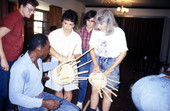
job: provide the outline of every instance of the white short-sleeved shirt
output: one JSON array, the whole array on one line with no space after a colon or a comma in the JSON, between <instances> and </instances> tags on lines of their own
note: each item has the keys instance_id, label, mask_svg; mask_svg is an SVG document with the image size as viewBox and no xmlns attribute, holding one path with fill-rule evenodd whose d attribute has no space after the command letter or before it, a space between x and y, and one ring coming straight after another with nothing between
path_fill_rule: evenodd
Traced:
<instances>
[{"instance_id":1,"label":"white short-sleeved shirt","mask_svg":"<svg viewBox=\"0 0 170 111\"><path fill-rule=\"evenodd\" d=\"M74 50L73 54L81 54L82 52L82 41L80 37L77 33L72 30L72 33L68 36L66 37L64 33L63 28L59 28L61 29L58 29L50 33L49 36L50 45L60 54L66 57L68 57L69 54L72 53L73 49Z\"/></svg>"},{"instance_id":2,"label":"white short-sleeved shirt","mask_svg":"<svg viewBox=\"0 0 170 111\"><path fill-rule=\"evenodd\" d=\"M93 30L90 41L89 40L89 45L93 47L94 47L95 52L97 56L108 57L114 57L112 58L118 57L121 52L126 51L128 50L126 40L124 31L120 28L115 26L114 31L111 35L105 35L105 33L101 31Z\"/></svg>"},{"instance_id":3,"label":"white short-sleeved shirt","mask_svg":"<svg viewBox=\"0 0 170 111\"><path fill-rule=\"evenodd\" d=\"M82 54L82 41L80 37L77 33L72 30L71 34L70 35L66 37L64 34L63 28L59 28L61 29L58 29L50 33L48 37L49 37L50 45L60 54L66 57L68 57L70 53L77 54ZM61 91L64 88L65 91L70 91L78 88L75 85L71 84L65 85L61 85L54 83L54 81L52 79L52 71L50 71L49 70L48 75L50 79L46 82L45 86L57 91ZM56 57L52 56L51 62L52 61L58 61ZM74 49L74 53L73 51Z\"/></svg>"}]
</instances>

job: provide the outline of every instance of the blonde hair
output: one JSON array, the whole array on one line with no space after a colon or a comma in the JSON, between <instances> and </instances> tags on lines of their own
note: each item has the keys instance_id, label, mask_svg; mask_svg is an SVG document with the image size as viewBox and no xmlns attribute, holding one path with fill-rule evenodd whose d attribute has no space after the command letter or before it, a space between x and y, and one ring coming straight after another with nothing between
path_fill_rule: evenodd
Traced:
<instances>
[{"instance_id":1,"label":"blonde hair","mask_svg":"<svg viewBox=\"0 0 170 111\"><path fill-rule=\"evenodd\" d=\"M118 25L116 21L112 11L104 9L105 10L101 9L103 10L99 10L96 15L94 21L95 19L95 23L94 28L97 29L98 24L101 24L106 23L107 25L106 31L106 35L109 35L113 33L114 31L114 27L118 27Z\"/></svg>"}]
</instances>

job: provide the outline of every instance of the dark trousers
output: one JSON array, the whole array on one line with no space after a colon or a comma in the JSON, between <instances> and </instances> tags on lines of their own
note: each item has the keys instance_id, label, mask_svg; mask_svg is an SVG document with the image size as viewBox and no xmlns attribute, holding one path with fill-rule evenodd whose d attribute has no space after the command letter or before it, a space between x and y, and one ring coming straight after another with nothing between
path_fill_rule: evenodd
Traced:
<instances>
[{"instance_id":1,"label":"dark trousers","mask_svg":"<svg viewBox=\"0 0 170 111\"><path fill-rule=\"evenodd\" d=\"M12 110L13 109L13 105L10 103L9 98L9 85L10 71L5 71L1 68L3 67L0 67L0 111L5 110ZM8 62L10 68L8 69L10 69L14 62L15 61L11 62Z\"/></svg>"}]
</instances>

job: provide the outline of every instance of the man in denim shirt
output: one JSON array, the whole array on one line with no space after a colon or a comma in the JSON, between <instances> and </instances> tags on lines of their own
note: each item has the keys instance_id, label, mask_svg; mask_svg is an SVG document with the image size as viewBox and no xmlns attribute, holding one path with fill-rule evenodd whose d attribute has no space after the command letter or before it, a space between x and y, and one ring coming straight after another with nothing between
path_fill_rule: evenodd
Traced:
<instances>
[{"instance_id":1,"label":"man in denim shirt","mask_svg":"<svg viewBox=\"0 0 170 111\"><path fill-rule=\"evenodd\" d=\"M42 76L43 71L47 71L52 69L57 66L58 62L42 63L42 60L46 58L49 53L50 49L50 47L48 39L45 35L41 34L36 34L30 39L29 44L29 49L25 54L25 55L17 60L14 64L11 69L11 75L10 80L9 91L10 101L14 104L18 105L18 109L21 111L44 111L46 107L47 108L51 110L62 111L77 111L79 110L77 106L69 102L54 95L44 92L43 91L44 88L41 82Z\"/></svg>"},{"instance_id":2,"label":"man in denim shirt","mask_svg":"<svg viewBox=\"0 0 170 111\"><path fill-rule=\"evenodd\" d=\"M158 75L150 75L142 78L137 81L132 87L132 99L134 103L138 110L139 111L170 111L170 92L169 94L170 88L170 76L164 74L160 74Z\"/></svg>"}]
</instances>

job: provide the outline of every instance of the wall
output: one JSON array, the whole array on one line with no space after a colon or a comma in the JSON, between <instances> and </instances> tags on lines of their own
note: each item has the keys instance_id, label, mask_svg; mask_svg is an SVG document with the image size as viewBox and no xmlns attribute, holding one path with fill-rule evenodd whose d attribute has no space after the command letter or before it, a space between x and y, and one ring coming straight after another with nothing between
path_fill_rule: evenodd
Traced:
<instances>
[{"instance_id":1,"label":"wall","mask_svg":"<svg viewBox=\"0 0 170 111\"><path fill-rule=\"evenodd\" d=\"M42 1L38 0L39 4L39 6L35 8L43 10L48 11L50 10L49 5L51 5L47 3Z\"/></svg>"},{"instance_id":2,"label":"wall","mask_svg":"<svg viewBox=\"0 0 170 111\"><path fill-rule=\"evenodd\" d=\"M141 9L129 8L129 13L126 15L124 16L132 16L139 17L137 16L142 17L148 17L149 16L160 17L164 16L162 17L166 17L170 18L170 9ZM86 10L86 12L90 10L98 10L102 8L97 8L87 7ZM112 11L116 12L116 8L103 8L101 9L105 9L114 10Z\"/></svg>"},{"instance_id":3,"label":"wall","mask_svg":"<svg viewBox=\"0 0 170 111\"><path fill-rule=\"evenodd\" d=\"M1 21L8 12L8 0L3 0L2 2L1 0L0 7L0 23Z\"/></svg>"},{"instance_id":4,"label":"wall","mask_svg":"<svg viewBox=\"0 0 170 111\"><path fill-rule=\"evenodd\" d=\"M81 3L76 1L77 0L39 0L40 6L36 8L38 8L48 10L49 10L49 5L55 5L60 7L64 9L63 10L71 9L79 13L84 13L85 11L85 5Z\"/></svg>"},{"instance_id":5,"label":"wall","mask_svg":"<svg viewBox=\"0 0 170 111\"><path fill-rule=\"evenodd\" d=\"M81 3L76 1L77 0L36 0L39 2L39 6L36 8L41 9L47 11L49 11L49 5L55 5L64 9L64 10L71 9L77 11L75 12L84 13L85 11L85 5ZM18 0L7 0L13 2L18 2Z\"/></svg>"},{"instance_id":6,"label":"wall","mask_svg":"<svg viewBox=\"0 0 170 111\"><path fill-rule=\"evenodd\" d=\"M161 47L161 54L160 54L162 61L168 61L166 62L170 64L170 30L169 32L170 26L170 18L167 18L165 21L164 26L164 30L165 30L167 31L164 31L163 36L162 43L163 45Z\"/></svg>"},{"instance_id":7,"label":"wall","mask_svg":"<svg viewBox=\"0 0 170 111\"><path fill-rule=\"evenodd\" d=\"M38 0L38 1L40 5L36 8L44 10L49 11L49 7L50 5L54 5L62 8L62 12L63 12L68 9L71 9L77 12L78 16L78 24L76 28L76 29L81 26L81 21L83 14L84 16L85 9L85 5L82 3L78 2L75 0Z\"/></svg>"}]
</instances>

